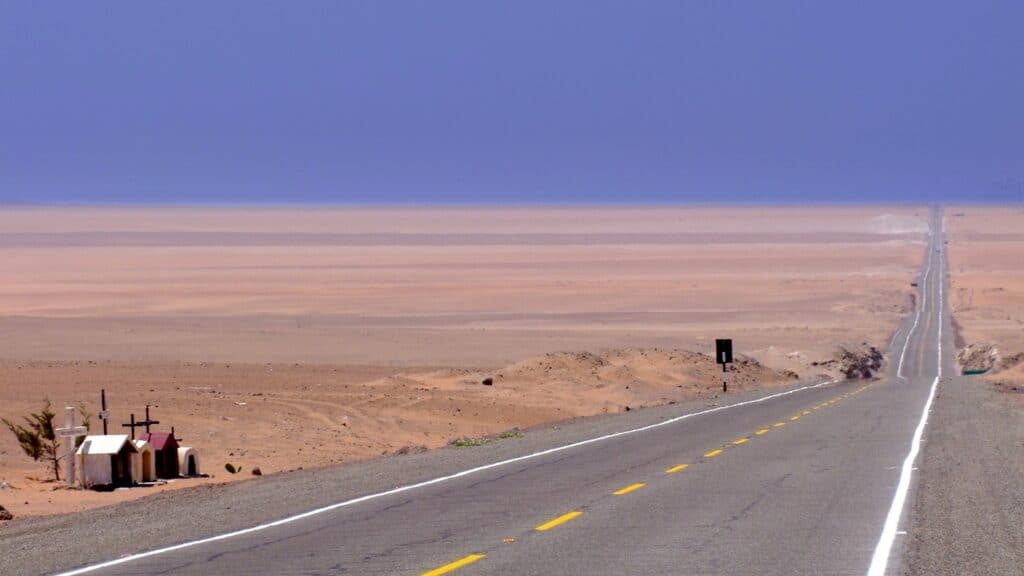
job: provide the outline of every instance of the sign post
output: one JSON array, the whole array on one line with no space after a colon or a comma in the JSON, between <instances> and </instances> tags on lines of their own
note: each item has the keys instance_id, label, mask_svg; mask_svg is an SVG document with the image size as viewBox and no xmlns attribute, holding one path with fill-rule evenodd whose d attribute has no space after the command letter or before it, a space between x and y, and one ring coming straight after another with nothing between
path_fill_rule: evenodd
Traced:
<instances>
[{"instance_id":1,"label":"sign post","mask_svg":"<svg viewBox=\"0 0 1024 576\"><path fill-rule=\"evenodd\" d=\"M73 488L75 481L75 468L74 457L76 449L76 438L88 435L88 429L83 426L75 426L75 409L72 407L65 407L65 427L54 429L58 436L64 439L65 451L65 464L67 485Z\"/></svg>"},{"instance_id":2,"label":"sign post","mask_svg":"<svg viewBox=\"0 0 1024 576\"><path fill-rule=\"evenodd\" d=\"M716 339L716 363L722 364L723 392L728 392L728 374L727 365L733 362L732 339Z\"/></svg>"}]
</instances>

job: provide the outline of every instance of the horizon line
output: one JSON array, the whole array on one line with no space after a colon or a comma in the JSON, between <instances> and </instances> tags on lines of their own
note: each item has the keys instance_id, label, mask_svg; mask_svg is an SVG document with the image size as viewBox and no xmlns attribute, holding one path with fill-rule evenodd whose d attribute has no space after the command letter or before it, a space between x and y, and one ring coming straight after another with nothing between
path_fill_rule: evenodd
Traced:
<instances>
[{"instance_id":1,"label":"horizon line","mask_svg":"<svg viewBox=\"0 0 1024 576\"><path fill-rule=\"evenodd\" d=\"M428 202L269 202L259 201L225 202L190 202L50 201L0 200L0 209L7 208L325 208L386 208L409 209L452 208L631 208L684 207L818 207L845 206L884 206L1023 205L1024 200L949 200L919 201L903 200L881 201L822 200L802 201L781 200L773 201L555 201L549 202L523 201L457 202L448 201Z\"/></svg>"}]
</instances>

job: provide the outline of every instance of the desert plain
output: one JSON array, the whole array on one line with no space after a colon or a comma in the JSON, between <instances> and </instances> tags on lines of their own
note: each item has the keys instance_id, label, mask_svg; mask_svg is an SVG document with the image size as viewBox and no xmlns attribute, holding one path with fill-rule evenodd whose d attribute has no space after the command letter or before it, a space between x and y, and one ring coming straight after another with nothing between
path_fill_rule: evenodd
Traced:
<instances>
[{"instance_id":1,"label":"desert plain","mask_svg":"<svg viewBox=\"0 0 1024 576\"><path fill-rule=\"evenodd\" d=\"M178 480L165 487L97 493L63 489L46 479L46 467L27 458L6 429L0 429L0 504L19 517L79 510L180 487L250 478L255 466L265 474L447 446L458 438L468 444L503 433L510 442L529 428L574 418L698 398L718 401L721 374L709 355L715 338L732 338L742 358L731 384L737 392L837 374L827 364L841 345L886 347L900 319L914 308L914 281L923 260L929 213L926 206L386 207L57 207L0 207L0 416L17 420L49 399L58 407L80 403L97 412L100 388L107 391L113 433L150 403L154 417L199 451L205 479ZM1018 231L1024 210L984 213L966 209L947 213L955 309L963 337L1023 351L1024 276L1014 270L1024 244ZM242 468L229 475L226 462Z\"/></svg>"},{"instance_id":2,"label":"desert plain","mask_svg":"<svg viewBox=\"0 0 1024 576\"><path fill-rule=\"evenodd\" d=\"M966 360L964 351L970 352L971 367L990 370L984 378L1006 393L1010 400L1024 407L1024 342L1024 206L948 206L945 213L950 275L950 305L957 328L957 348L961 350L961 361Z\"/></svg>"}]
</instances>

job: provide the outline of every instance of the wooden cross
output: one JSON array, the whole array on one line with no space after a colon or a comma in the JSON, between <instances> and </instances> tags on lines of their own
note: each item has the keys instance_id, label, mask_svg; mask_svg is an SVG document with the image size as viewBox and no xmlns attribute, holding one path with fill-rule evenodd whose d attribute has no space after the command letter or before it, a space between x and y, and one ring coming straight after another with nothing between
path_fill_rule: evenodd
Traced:
<instances>
[{"instance_id":1,"label":"wooden cross","mask_svg":"<svg viewBox=\"0 0 1024 576\"><path fill-rule=\"evenodd\" d=\"M64 438L65 450L65 457L66 479L69 487L73 487L75 482L75 472L74 457L76 449L76 438L88 435L88 429L83 426L75 426L75 409L72 407L65 407L65 426L62 428L57 428L55 431L59 437Z\"/></svg>"},{"instance_id":2,"label":"wooden cross","mask_svg":"<svg viewBox=\"0 0 1024 576\"><path fill-rule=\"evenodd\" d=\"M150 433L150 426L155 425L161 423L150 418L149 410L151 405L147 404L145 408L146 419L138 424L145 425L147 434Z\"/></svg>"},{"instance_id":3,"label":"wooden cross","mask_svg":"<svg viewBox=\"0 0 1024 576\"><path fill-rule=\"evenodd\" d=\"M110 415L107 409L105 391L105 389L101 389L101 409L97 416L101 420L103 428L103 434L106 435L108 434L108 428L107 421Z\"/></svg>"},{"instance_id":4,"label":"wooden cross","mask_svg":"<svg viewBox=\"0 0 1024 576\"><path fill-rule=\"evenodd\" d=\"M136 422L133 412L130 416L130 423L126 423L122 424L123 427L127 427L131 429L131 438L135 440L135 428L140 427L145 427L147 434L150 432L150 426L161 423L158 421L152 420L149 416L149 409L151 405L146 405L146 419L141 421Z\"/></svg>"}]
</instances>

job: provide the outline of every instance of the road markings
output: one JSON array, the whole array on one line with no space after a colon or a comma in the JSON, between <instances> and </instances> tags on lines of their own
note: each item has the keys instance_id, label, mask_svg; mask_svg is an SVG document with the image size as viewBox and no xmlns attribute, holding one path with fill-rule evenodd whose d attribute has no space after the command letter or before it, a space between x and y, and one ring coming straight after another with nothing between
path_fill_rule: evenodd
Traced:
<instances>
[{"instance_id":1,"label":"road markings","mask_svg":"<svg viewBox=\"0 0 1024 576\"><path fill-rule=\"evenodd\" d=\"M889 347L891 348L895 343L898 337L902 332L903 328L901 326L896 332L891 339Z\"/></svg>"},{"instance_id":2,"label":"road markings","mask_svg":"<svg viewBox=\"0 0 1024 576\"><path fill-rule=\"evenodd\" d=\"M916 311L913 324L905 339L898 365L897 377L906 380L906 378L903 374L904 359L911 339L918 325L922 310L924 310L927 303L927 294L928 278L931 270L932 260L929 254L925 272L921 280L922 288L921 287L922 300L920 305ZM940 281L940 295L942 286Z\"/></svg>"},{"instance_id":3,"label":"road markings","mask_svg":"<svg viewBox=\"0 0 1024 576\"><path fill-rule=\"evenodd\" d=\"M808 415L812 413L808 410L805 410L801 413L804 415Z\"/></svg>"},{"instance_id":4,"label":"road markings","mask_svg":"<svg viewBox=\"0 0 1024 576\"><path fill-rule=\"evenodd\" d=\"M681 464L672 467L666 470L666 473L675 473L686 469L690 465L686 464Z\"/></svg>"},{"instance_id":5,"label":"road markings","mask_svg":"<svg viewBox=\"0 0 1024 576\"><path fill-rule=\"evenodd\" d=\"M636 483L622 488L613 492L613 495L620 496L625 495L645 487L647 485L644 483Z\"/></svg>"},{"instance_id":6,"label":"road markings","mask_svg":"<svg viewBox=\"0 0 1024 576\"><path fill-rule=\"evenodd\" d=\"M778 422L774 424L773 427L781 427L785 426L785 422Z\"/></svg>"},{"instance_id":7,"label":"road markings","mask_svg":"<svg viewBox=\"0 0 1024 576\"><path fill-rule=\"evenodd\" d=\"M799 415L795 415L791 417L790 418L791 421L795 421L799 419L800 417Z\"/></svg>"},{"instance_id":8,"label":"road markings","mask_svg":"<svg viewBox=\"0 0 1024 576\"><path fill-rule=\"evenodd\" d=\"M731 443L735 445L740 445L745 443L749 441L749 438L741 438L736 440L735 440Z\"/></svg>"},{"instance_id":9,"label":"road markings","mask_svg":"<svg viewBox=\"0 0 1024 576\"><path fill-rule=\"evenodd\" d=\"M430 571L422 573L422 576L440 576L451 572L465 566L476 562L486 557L484 554L472 554L463 558Z\"/></svg>"},{"instance_id":10,"label":"road markings","mask_svg":"<svg viewBox=\"0 0 1024 576\"><path fill-rule=\"evenodd\" d=\"M724 451L721 449L716 449L704 454L705 459L706 458L711 458L716 456L722 453Z\"/></svg>"},{"instance_id":11,"label":"road markings","mask_svg":"<svg viewBox=\"0 0 1024 576\"><path fill-rule=\"evenodd\" d=\"M767 428L763 428L758 430L754 433L757 435L761 435L765 434L769 432L769 429Z\"/></svg>"},{"instance_id":12,"label":"road markings","mask_svg":"<svg viewBox=\"0 0 1024 576\"><path fill-rule=\"evenodd\" d=\"M342 501L250 527L138 553L56 574L53 576L76 576L147 558L254 533L289 524L338 509L438 484L496 468L628 435L636 434L666 426L694 417L718 412L732 408L765 402L777 398L833 384L835 379L753 399L681 415L651 424L591 438L463 470L446 476L442 476Z\"/></svg>"},{"instance_id":13,"label":"road markings","mask_svg":"<svg viewBox=\"0 0 1024 576\"><path fill-rule=\"evenodd\" d=\"M580 511L573 511L562 515L540 525L535 528L536 531L547 531L576 518L583 513Z\"/></svg>"},{"instance_id":14,"label":"road markings","mask_svg":"<svg viewBox=\"0 0 1024 576\"><path fill-rule=\"evenodd\" d=\"M939 305L938 310L938 333L937 354L938 362L937 373L931 387L918 424L912 437L910 449L903 463L896 491L885 521L879 541L874 552L867 576L884 576L895 539L899 522L907 497L915 461L920 449L921 442L939 382L942 376L942 336L943 330L944 284L941 280L942 269L940 264L938 290ZM931 267L931 256L929 251L928 272ZM925 282L928 280L926 270ZM922 308L925 306L922 299Z\"/></svg>"}]
</instances>

